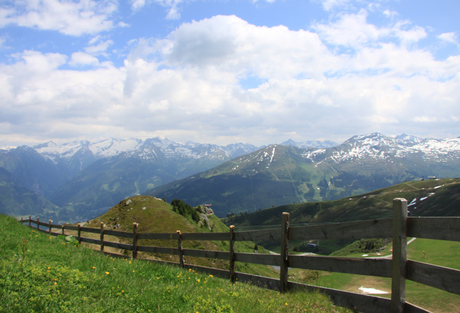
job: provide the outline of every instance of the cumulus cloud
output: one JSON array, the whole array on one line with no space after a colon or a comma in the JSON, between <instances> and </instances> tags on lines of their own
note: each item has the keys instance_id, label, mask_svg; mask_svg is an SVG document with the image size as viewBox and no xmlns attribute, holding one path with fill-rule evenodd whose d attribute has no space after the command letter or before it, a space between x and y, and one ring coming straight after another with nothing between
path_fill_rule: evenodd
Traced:
<instances>
[{"instance_id":1,"label":"cumulus cloud","mask_svg":"<svg viewBox=\"0 0 460 313\"><path fill-rule=\"evenodd\" d=\"M323 40L327 43L334 46L342 46L347 48L358 49L365 47L372 46L377 47L382 44L396 40L403 45L409 45L419 41L427 36L424 28L417 26L412 26L410 22L406 21L398 21L392 25L387 25L382 27L378 27L367 22L368 13L365 9L361 9L358 13L346 14L341 14L334 22L326 24L319 23L312 26L315 29Z\"/></svg>"},{"instance_id":2,"label":"cumulus cloud","mask_svg":"<svg viewBox=\"0 0 460 313\"><path fill-rule=\"evenodd\" d=\"M15 25L35 28L43 30L51 30L58 31L66 35L79 36L83 34L95 34L100 32L109 30L114 27L111 15L117 10L117 3L113 0L103 0L99 1L87 0L72 1L52 0L42 0L40 1L26 0L20 1L4 1L0 6L0 28L11 24Z\"/></svg>"},{"instance_id":3,"label":"cumulus cloud","mask_svg":"<svg viewBox=\"0 0 460 313\"><path fill-rule=\"evenodd\" d=\"M96 66L99 64L99 60L95 57L89 54L82 52L76 52L72 54L71 59L68 63L72 66L79 66L84 65L82 66L89 65Z\"/></svg>"},{"instance_id":4,"label":"cumulus cloud","mask_svg":"<svg viewBox=\"0 0 460 313\"><path fill-rule=\"evenodd\" d=\"M235 16L217 16L210 19L184 24L169 36L168 40L162 41L162 50L165 61L172 66L209 67L217 68L222 71L228 71L235 72L239 75L250 73L259 77L270 78L304 76L308 77L321 75L323 71L332 68L336 60L321 41L317 34L305 30L291 31L286 27L282 26L270 27L260 27L252 25Z\"/></svg>"},{"instance_id":5,"label":"cumulus cloud","mask_svg":"<svg viewBox=\"0 0 460 313\"><path fill-rule=\"evenodd\" d=\"M28 51L15 55L16 62L0 65L0 128L3 134L26 132L33 128L34 133L49 138L63 135L65 129L72 129L72 135L122 136L161 135L177 140L193 140L203 142L230 143L243 139L256 145L283 141L287 137L340 139L337 129L346 136L374 131L410 132L418 127L434 129L438 127L456 129L460 115L458 101L460 94L460 55L438 60L428 51L411 44L428 36L423 29L405 22L379 26L367 22L367 12L361 11L356 14L340 15L330 24L317 24L309 30L291 30L284 26L268 27L257 26L235 16L219 16L183 24L164 38L137 39L130 42L131 52L122 66L100 65L96 54L106 49L76 52L69 56ZM89 47L111 46L104 37L94 37L88 43ZM260 77L260 83L245 89L240 82L249 77ZM94 66L91 70L70 70L68 65L77 67Z\"/></svg>"}]
</instances>

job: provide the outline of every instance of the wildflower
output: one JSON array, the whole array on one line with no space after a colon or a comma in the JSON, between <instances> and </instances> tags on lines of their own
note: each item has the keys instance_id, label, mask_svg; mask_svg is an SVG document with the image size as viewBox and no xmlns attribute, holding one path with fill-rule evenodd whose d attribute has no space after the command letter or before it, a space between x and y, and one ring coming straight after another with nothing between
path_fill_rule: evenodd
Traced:
<instances>
[{"instance_id":1,"label":"wildflower","mask_svg":"<svg viewBox=\"0 0 460 313\"><path fill-rule=\"evenodd\" d=\"M285 303L286 307L288 304L289 303Z\"/></svg>"},{"instance_id":2,"label":"wildflower","mask_svg":"<svg viewBox=\"0 0 460 313\"><path fill-rule=\"evenodd\" d=\"M210 275L208 276L212 278L213 276L214 275Z\"/></svg>"},{"instance_id":3,"label":"wildflower","mask_svg":"<svg viewBox=\"0 0 460 313\"><path fill-rule=\"evenodd\" d=\"M107 275L111 274L109 272L105 272L106 276Z\"/></svg>"},{"instance_id":4,"label":"wildflower","mask_svg":"<svg viewBox=\"0 0 460 313\"><path fill-rule=\"evenodd\" d=\"M97 268L93 266L92 268L95 269Z\"/></svg>"},{"instance_id":5,"label":"wildflower","mask_svg":"<svg viewBox=\"0 0 460 313\"><path fill-rule=\"evenodd\" d=\"M200 282L200 279L197 279L197 282Z\"/></svg>"}]
</instances>

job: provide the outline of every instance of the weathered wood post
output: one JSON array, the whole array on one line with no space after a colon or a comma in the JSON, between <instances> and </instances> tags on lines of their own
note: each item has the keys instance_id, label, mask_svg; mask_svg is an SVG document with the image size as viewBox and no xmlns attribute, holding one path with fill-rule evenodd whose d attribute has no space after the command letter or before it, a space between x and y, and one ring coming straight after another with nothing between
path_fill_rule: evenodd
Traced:
<instances>
[{"instance_id":1,"label":"weathered wood post","mask_svg":"<svg viewBox=\"0 0 460 313\"><path fill-rule=\"evenodd\" d=\"M39 217L37 217L37 229L39 229Z\"/></svg>"},{"instance_id":2,"label":"weathered wood post","mask_svg":"<svg viewBox=\"0 0 460 313\"><path fill-rule=\"evenodd\" d=\"M62 231L61 234L64 235L65 235L65 227L63 224L61 227Z\"/></svg>"},{"instance_id":3,"label":"weathered wood post","mask_svg":"<svg viewBox=\"0 0 460 313\"><path fill-rule=\"evenodd\" d=\"M402 198L397 198L393 200L393 242L392 265L392 278L391 311L395 313L404 312L405 301L406 275L407 247L407 200Z\"/></svg>"},{"instance_id":4,"label":"weathered wood post","mask_svg":"<svg viewBox=\"0 0 460 313\"><path fill-rule=\"evenodd\" d=\"M288 258L289 240L289 224L290 214L286 212L282 212L282 219L281 250L280 279L280 292L283 293L288 291L288 272L289 262Z\"/></svg>"},{"instance_id":5,"label":"weathered wood post","mask_svg":"<svg viewBox=\"0 0 460 313\"><path fill-rule=\"evenodd\" d=\"M81 243L81 224L78 224L78 241L80 245Z\"/></svg>"},{"instance_id":6,"label":"weathered wood post","mask_svg":"<svg viewBox=\"0 0 460 313\"><path fill-rule=\"evenodd\" d=\"M133 248L132 257L133 259L137 259L138 249L138 223L133 223Z\"/></svg>"},{"instance_id":7,"label":"weathered wood post","mask_svg":"<svg viewBox=\"0 0 460 313\"><path fill-rule=\"evenodd\" d=\"M32 222L31 216L29 216L29 227L31 227L31 220Z\"/></svg>"},{"instance_id":8,"label":"weathered wood post","mask_svg":"<svg viewBox=\"0 0 460 313\"><path fill-rule=\"evenodd\" d=\"M104 232L105 226L103 222L101 222L101 226L100 239L101 248L101 252L104 252Z\"/></svg>"},{"instance_id":9,"label":"weathered wood post","mask_svg":"<svg viewBox=\"0 0 460 313\"><path fill-rule=\"evenodd\" d=\"M49 234L53 233L52 232L52 220L49 219Z\"/></svg>"},{"instance_id":10,"label":"weathered wood post","mask_svg":"<svg viewBox=\"0 0 460 313\"><path fill-rule=\"evenodd\" d=\"M232 284L235 283L236 279L235 270L235 237L234 230L235 226L231 224L230 229L230 240L229 244L230 244L229 250L230 256L229 265L230 279Z\"/></svg>"},{"instance_id":11,"label":"weathered wood post","mask_svg":"<svg viewBox=\"0 0 460 313\"><path fill-rule=\"evenodd\" d=\"M177 230L178 240L178 249L179 259L180 267L184 268L184 254L182 246L182 235L180 231L181 230Z\"/></svg>"}]
</instances>

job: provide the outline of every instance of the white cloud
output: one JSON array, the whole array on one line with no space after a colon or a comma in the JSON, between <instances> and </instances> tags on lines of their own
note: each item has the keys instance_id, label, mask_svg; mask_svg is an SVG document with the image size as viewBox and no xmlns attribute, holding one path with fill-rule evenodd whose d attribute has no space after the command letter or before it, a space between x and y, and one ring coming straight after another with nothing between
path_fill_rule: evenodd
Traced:
<instances>
[{"instance_id":1,"label":"white cloud","mask_svg":"<svg viewBox=\"0 0 460 313\"><path fill-rule=\"evenodd\" d=\"M418 122L427 123L432 122L436 122L437 120L437 118L436 117L426 116L416 116L412 118L413 121Z\"/></svg>"},{"instance_id":2,"label":"white cloud","mask_svg":"<svg viewBox=\"0 0 460 313\"><path fill-rule=\"evenodd\" d=\"M446 33L443 33L437 37L443 41L450 43L452 43L458 46L460 46L459 42L458 42L456 33L454 32L450 32Z\"/></svg>"},{"instance_id":3,"label":"white cloud","mask_svg":"<svg viewBox=\"0 0 460 313\"><path fill-rule=\"evenodd\" d=\"M89 65L96 66L99 64L99 60L95 57L89 54L82 52L76 52L72 54L71 59L68 63L72 66L82 66Z\"/></svg>"},{"instance_id":4,"label":"white cloud","mask_svg":"<svg viewBox=\"0 0 460 313\"><path fill-rule=\"evenodd\" d=\"M235 16L218 16L181 25L166 37L157 39L138 39L130 42L131 52L121 67L117 68L110 64L101 64L96 56L112 44L102 36L96 36L87 42L90 47L101 47L89 52L75 52L70 56L27 51L16 55L16 62L0 65L0 139L11 133L17 136L32 132L44 138L71 136L147 136L162 135L177 140L224 143L242 140L257 144L280 142L295 134L298 138L320 138L335 139L340 128L341 136L377 131L400 133L422 128L430 121L430 129L443 128L458 129L460 89L460 56L453 55L445 60L436 60L429 51L410 44L427 36L421 28L405 23L378 27L369 23L364 12L353 15L341 15L331 24L318 25L310 31L304 30L293 31L284 26L270 27L255 26ZM248 77L260 77L260 84L247 89L242 88L240 81ZM337 46L348 45L353 48L336 51ZM80 70L69 70L67 65L76 67ZM341 35L349 39L341 41Z\"/></svg>"},{"instance_id":5,"label":"white cloud","mask_svg":"<svg viewBox=\"0 0 460 313\"><path fill-rule=\"evenodd\" d=\"M94 34L112 29L113 23L110 16L117 10L117 3L113 0L103 0L99 1L87 0L72 1L58 0L43 0L39 1L29 0L23 0L21 1L14 1L14 7L10 1L2 3L0 10L0 27L12 24L44 30L51 30L58 31L66 35L79 36L83 34Z\"/></svg>"},{"instance_id":6,"label":"white cloud","mask_svg":"<svg viewBox=\"0 0 460 313\"><path fill-rule=\"evenodd\" d=\"M407 21L399 21L394 24L381 27L376 26L367 22L368 11L361 9L357 14L340 14L336 22L325 24L315 24L313 27L324 41L331 45L355 49L360 49L367 46L372 46L377 47L383 43L394 42L407 46L417 42L427 37L427 34L424 28L417 26L413 26Z\"/></svg>"},{"instance_id":7,"label":"white cloud","mask_svg":"<svg viewBox=\"0 0 460 313\"><path fill-rule=\"evenodd\" d=\"M369 44L373 44L377 42L379 38L385 37L390 34L390 29L386 28L379 28L374 25L367 23L367 11L363 9L358 14L342 14L336 22L327 24L315 24L313 27L319 34L323 40L332 45L358 48Z\"/></svg>"},{"instance_id":8,"label":"white cloud","mask_svg":"<svg viewBox=\"0 0 460 313\"><path fill-rule=\"evenodd\" d=\"M390 18L394 18L398 16L399 15L398 12L389 10L387 9L388 10L384 10L383 13L386 17Z\"/></svg>"},{"instance_id":9,"label":"white cloud","mask_svg":"<svg viewBox=\"0 0 460 313\"><path fill-rule=\"evenodd\" d=\"M339 8L347 5L351 0L320 0L321 3L322 1L322 5L325 11L330 11L333 9Z\"/></svg>"},{"instance_id":10,"label":"white cloud","mask_svg":"<svg viewBox=\"0 0 460 313\"><path fill-rule=\"evenodd\" d=\"M133 10L139 10L141 8L145 6L146 1L144 0L131 0L131 6Z\"/></svg>"},{"instance_id":11,"label":"white cloud","mask_svg":"<svg viewBox=\"0 0 460 313\"><path fill-rule=\"evenodd\" d=\"M161 41L163 56L168 64L174 65L197 67L215 67L222 71L228 71L235 72L240 75L252 74L262 78L293 77L301 75L306 77L322 75L322 71L333 67L336 60L320 40L317 34L303 30L299 31L291 31L284 26L270 27L272 28L254 26L235 16L218 16L201 21L183 24L165 40Z\"/></svg>"},{"instance_id":12,"label":"white cloud","mask_svg":"<svg viewBox=\"0 0 460 313\"><path fill-rule=\"evenodd\" d=\"M85 48L85 51L90 54L95 55L101 54L105 54L105 53L110 46L113 45L113 40L104 40L106 41L102 41L96 44L91 45ZM93 39L90 43L90 45L92 41L94 44L94 41Z\"/></svg>"},{"instance_id":13,"label":"white cloud","mask_svg":"<svg viewBox=\"0 0 460 313\"><path fill-rule=\"evenodd\" d=\"M144 7L144 6L148 5L149 2L152 3L159 5L167 9L168 13L166 17L168 19L178 19L180 18L180 14L178 8L179 4L183 3L183 0L131 0L131 7L133 11L137 11Z\"/></svg>"}]
</instances>

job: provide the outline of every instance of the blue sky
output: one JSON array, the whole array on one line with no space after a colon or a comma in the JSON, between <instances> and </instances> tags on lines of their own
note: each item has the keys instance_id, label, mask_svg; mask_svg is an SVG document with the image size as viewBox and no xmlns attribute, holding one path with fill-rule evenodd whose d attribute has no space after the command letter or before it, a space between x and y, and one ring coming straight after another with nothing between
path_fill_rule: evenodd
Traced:
<instances>
[{"instance_id":1,"label":"blue sky","mask_svg":"<svg viewBox=\"0 0 460 313\"><path fill-rule=\"evenodd\" d=\"M354 135L375 132L391 135L406 133L421 137L443 138L460 136L460 42L459 1L401 0L161 0L101 1L18 0L0 2L0 147L33 144L51 140L58 142L105 137L144 138L159 136L182 142L191 141L224 144L243 142L259 145L281 142L290 138L297 141L314 140L342 141Z\"/></svg>"}]
</instances>

